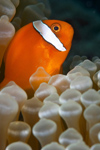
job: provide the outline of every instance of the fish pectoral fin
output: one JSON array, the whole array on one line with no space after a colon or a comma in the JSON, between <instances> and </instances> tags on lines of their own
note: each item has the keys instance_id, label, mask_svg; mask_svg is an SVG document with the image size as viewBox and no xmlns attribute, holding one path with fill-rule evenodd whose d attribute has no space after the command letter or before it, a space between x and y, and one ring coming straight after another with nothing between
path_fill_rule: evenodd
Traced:
<instances>
[{"instance_id":1,"label":"fish pectoral fin","mask_svg":"<svg viewBox=\"0 0 100 150\"><path fill-rule=\"evenodd\" d=\"M61 68L55 68L53 72L49 74L53 75L57 74L61 74L63 70L62 66Z\"/></svg>"}]
</instances>

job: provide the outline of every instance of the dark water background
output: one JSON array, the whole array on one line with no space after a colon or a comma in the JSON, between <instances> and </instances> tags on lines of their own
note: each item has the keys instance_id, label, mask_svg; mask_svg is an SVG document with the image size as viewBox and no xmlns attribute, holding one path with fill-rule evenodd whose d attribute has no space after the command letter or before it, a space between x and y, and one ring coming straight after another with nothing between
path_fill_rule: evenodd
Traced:
<instances>
[{"instance_id":1,"label":"dark water background","mask_svg":"<svg viewBox=\"0 0 100 150\"><path fill-rule=\"evenodd\" d=\"M81 56L85 55L90 59L94 56L99 56L100 58L100 0L49 0L51 7L52 13L50 17L52 19L58 19L63 20L70 23L73 27L75 32L74 36L71 50L68 56L80 55Z\"/></svg>"}]
</instances>

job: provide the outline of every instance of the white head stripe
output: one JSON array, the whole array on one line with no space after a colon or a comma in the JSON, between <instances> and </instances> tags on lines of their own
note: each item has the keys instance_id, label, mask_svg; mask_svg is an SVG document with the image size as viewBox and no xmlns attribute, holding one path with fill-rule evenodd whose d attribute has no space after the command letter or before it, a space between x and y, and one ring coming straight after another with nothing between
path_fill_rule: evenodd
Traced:
<instances>
[{"instance_id":1,"label":"white head stripe","mask_svg":"<svg viewBox=\"0 0 100 150\"><path fill-rule=\"evenodd\" d=\"M66 51L66 49L60 41L52 31L49 27L40 20L36 21L34 21L33 24L34 28L38 31L45 40L54 46L57 50L62 51Z\"/></svg>"}]
</instances>

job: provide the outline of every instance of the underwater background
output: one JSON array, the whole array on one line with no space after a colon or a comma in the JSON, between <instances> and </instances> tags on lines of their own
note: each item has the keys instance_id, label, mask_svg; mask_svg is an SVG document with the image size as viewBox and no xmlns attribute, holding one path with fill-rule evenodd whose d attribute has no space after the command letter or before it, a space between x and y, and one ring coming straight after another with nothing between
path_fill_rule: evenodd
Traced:
<instances>
[{"instance_id":1,"label":"underwater background","mask_svg":"<svg viewBox=\"0 0 100 150\"><path fill-rule=\"evenodd\" d=\"M24 0L20 0L20 5L17 6L16 13L12 16L14 17L11 21L12 23L15 27L16 31L22 27L23 26L33 21L40 19L56 19L65 21L69 23L73 26L74 30L74 37L72 42L72 46L67 58L66 59L63 65L63 73L66 74L71 68L69 68L70 65L75 55L84 56L89 59L91 60L94 56L96 56L100 57L100 1L98 0L47 0L49 1L43 0L28 0L30 1ZM4 76L4 65L2 62L2 65L0 69L0 80L1 82ZM10 8L8 10L13 8L9 2L8 8ZM0 13L0 16L2 16L2 13ZM20 22L22 22L21 24L20 26Z\"/></svg>"},{"instance_id":2,"label":"underwater background","mask_svg":"<svg viewBox=\"0 0 100 150\"><path fill-rule=\"evenodd\" d=\"M63 73L66 74L69 70L70 69L69 67L73 59L73 56L78 55L82 57L82 56L86 56L87 58L91 60L94 56L96 56L100 57L100 1L98 0L51 0L49 1L51 8L51 14L49 18L52 19L56 19L65 21L69 23L73 26L74 30L74 37L72 42L72 46L67 58L66 59L63 65Z\"/></svg>"},{"instance_id":3,"label":"underwater background","mask_svg":"<svg viewBox=\"0 0 100 150\"><path fill-rule=\"evenodd\" d=\"M72 46L69 56L75 55L79 55L81 56L86 55L90 60L93 56L97 56L100 57L100 1L98 0L50 0L51 11L51 15L50 18L52 19L56 19L63 20L70 23L73 26L74 30L74 37Z\"/></svg>"}]
</instances>

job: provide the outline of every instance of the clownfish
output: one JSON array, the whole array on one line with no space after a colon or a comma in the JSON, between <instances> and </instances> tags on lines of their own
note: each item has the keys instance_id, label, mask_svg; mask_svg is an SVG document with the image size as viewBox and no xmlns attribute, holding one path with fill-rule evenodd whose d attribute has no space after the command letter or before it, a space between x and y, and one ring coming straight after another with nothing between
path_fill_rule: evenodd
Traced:
<instances>
[{"instance_id":1,"label":"clownfish","mask_svg":"<svg viewBox=\"0 0 100 150\"><path fill-rule=\"evenodd\" d=\"M9 45L5 55L4 57L5 65L5 77L0 86L1 87L5 86L9 81L13 81L25 90L30 88L29 79L32 74L36 71L38 67L42 66L45 70L45 71L51 75L57 74L61 72L60 71L62 65L68 54L71 47L72 40L74 31L72 26L69 24L63 21L55 20L37 20L23 27L19 30L17 32Z\"/></svg>"}]
</instances>

